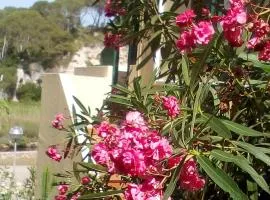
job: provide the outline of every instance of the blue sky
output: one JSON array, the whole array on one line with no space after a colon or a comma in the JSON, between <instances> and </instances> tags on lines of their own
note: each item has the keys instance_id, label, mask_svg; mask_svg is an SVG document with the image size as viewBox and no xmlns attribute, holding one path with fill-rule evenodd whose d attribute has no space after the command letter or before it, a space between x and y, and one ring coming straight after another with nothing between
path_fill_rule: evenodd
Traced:
<instances>
[{"instance_id":1,"label":"blue sky","mask_svg":"<svg viewBox=\"0 0 270 200\"><path fill-rule=\"evenodd\" d=\"M4 8L5 7L11 7L9 6L16 7L24 7L26 8L31 6L36 2L39 0L0 0L0 9ZM52 1L54 0L50 0L48 1Z\"/></svg>"}]
</instances>

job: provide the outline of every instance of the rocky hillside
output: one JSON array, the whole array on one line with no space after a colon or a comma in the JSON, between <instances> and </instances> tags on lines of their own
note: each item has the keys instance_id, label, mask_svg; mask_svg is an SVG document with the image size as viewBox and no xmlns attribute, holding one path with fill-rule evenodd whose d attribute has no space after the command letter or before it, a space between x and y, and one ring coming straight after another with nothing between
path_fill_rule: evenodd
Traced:
<instances>
[{"instance_id":1,"label":"rocky hillside","mask_svg":"<svg viewBox=\"0 0 270 200\"><path fill-rule=\"evenodd\" d=\"M74 72L74 68L81 67L87 67L96 66L100 65L100 59L101 51L103 50L104 46L101 44L96 44L89 46L85 46L79 49L73 56L70 62L67 66L58 66L51 69L45 70L43 68L39 63L31 63L29 66L29 73L25 73L22 66L19 66L17 72L18 81L16 82L23 84L27 82L32 82L36 83L40 80L42 72L43 73L72 73ZM120 50L119 70L122 71L126 71L127 69L128 48L123 46Z\"/></svg>"}]
</instances>

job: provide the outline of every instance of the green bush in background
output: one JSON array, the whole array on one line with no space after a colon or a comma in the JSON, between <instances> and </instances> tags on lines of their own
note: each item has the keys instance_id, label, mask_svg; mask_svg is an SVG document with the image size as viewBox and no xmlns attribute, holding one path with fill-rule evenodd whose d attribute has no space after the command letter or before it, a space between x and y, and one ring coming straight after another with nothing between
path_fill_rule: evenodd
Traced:
<instances>
[{"instance_id":1,"label":"green bush in background","mask_svg":"<svg viewBox=\"0 0 270 200\"><path fill-rule=\"evenodd\" d=\"M17 79L16 74L16 68L14 67L0 67L0 75L2 78L2 80L0 82L0 87L2 91L0 91L6 93L8 97L12 97L14 93L14 91L16 87L16 83Z\"/></svg>"},{"instance_id":2,"label":"green bush in background","mask_svg":"<svg viewBox=\"0 0 270 200\"><path fill-rule=\"evenodd\" d=\"M41 87L38 85L34 83L27 83L25 84L20 86L17 91L17 98L21 101L25 102L34 101L40 101L41 97Z\"/></svg>"}]
</instances>

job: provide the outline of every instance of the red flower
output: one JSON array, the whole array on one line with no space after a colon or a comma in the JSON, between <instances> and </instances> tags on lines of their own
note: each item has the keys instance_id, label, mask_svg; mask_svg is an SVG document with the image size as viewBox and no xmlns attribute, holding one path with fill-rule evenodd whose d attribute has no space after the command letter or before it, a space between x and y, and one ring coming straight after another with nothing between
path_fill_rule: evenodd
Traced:
<instances>
[{"instance_id":1,"label":"red flower","mask_svg":"<svg viewBox=\"0 0 270 200\"><path fill-rule=\"evenodd\" d=\"M163 102L163 106L165 110L167 110L168 115L173 118L174 118L178 115L180 114L179 102L177 98L173 96L164 97L164 95L162 98Z\"/></svg>"},{"instance_id":2,"label":"red flower","mask_svg":"<svg viewBox=\"0 0 270 200\"><path fill-rule=\"evenodd\" d=\"M242 1L238 1L234 0L235 1L231 1L231 6L224 17L222 18L221 23L224 32L224 36L228 41L230 45L234 47L238 47L242 45L243 44L242 35L244 27L245 22L246 24L247 19L247 15L244 9L244 4Z\"/></svg>"},{"instance_id":3,"label":"red flower","mask_svg":"<svg viewBox=\"0 0 270 200\"><path fill-rule=\"evenodd\" d=\"M121 42L122 38L122 36L123 35L119 34L106 33L104 37L104 43L105 47L109 48L113 48L117 49L122 46L125 45Z\"/></svg>"},{"instance_id":4,"label":"red flower","mask_svg":"<svg viewBox=\"0 0 270 200\"><path fill-rule=\"evenodd\" d=\"M176 17L176 24L180 27L185 27L192 24L193 20L196 16L193 10L189 9L184 12L180 14Z\"/></svg>"},{"instance_id":5,"label":"red flower","mask_svg":"<svg viewBox=\"0 0 270 200\"><path fill-rule=\"evenodd\" d=\"M181 170L180 174L179 183L181 188L185 190L192 191L200 190L200 189L204 187L205 183L205 180L199 176L198 169L197 171L196 163L194 159L190 159L184 163ZM169 169L170 169L179 165L182 160L184 156L176 156L168 159L168 163L167 164Z\"/></svg>"},{"instance_id":6,"label":"red flower","mask_svg":"<svg viewBox=\"0 0 270 200\"><path fill-rule=\"evenodd\" d=\"M196 40L197 43L200 44L205 45L209 43L213 36L215 32L215 31L211 22L207 21L202 21L197 24L199 25L195 25L194 28L194 33L197 39Z\"/></svg>"},{"instance_id":7,"label":"red flower","mask_svg":"<svg viewBox=\"0 0 270 200\"><path fill-rule=\"evenodd\" d=\"M108 17L117 16L117 15L121 16L126 14L126 12L125 8L122 7L122 1L116 0L106 0L105 6L104 11L105 9L105 15Z\"/></svg>"},{"instance_id":8,"label":"red flower","mask_svg":"<svg viewBox=\"0 0 270 200\"><path fill-rule=\"evenodd\" d=\"M196 37L193 31L184 31L180 36L176 43L177 46L181 53L188 52L192 50L192 49L196 47Z\"/></svg>"},{"instance_id":9,"label":"red flower","mask_svg":"<svg viewBox=\"0 0 270 200\"><path fill-rule=\"evenodd\" d=\"M55 145L51 145L53 146L50 146L46 152L47 155L52 159L58 162L60 162L62 158L62 156L58 153Z\"/></svg>"},{"instance_id":10,"label":"red flower","mask_svg":"<svg viewBox=\"0 0 270 200\"><path fill-rule=\"evenodd\" d=\"M189 160L185 162L182 169L181 168L179 183L180 181L180 187L183 189L190 191L194 191L199 190L204 187L205 183L205 181L202 177L201 179L197 170L196 164L194 160L195 159L189 159Z\"/></svg>"},{"instance_id":11,"label":"red flower","mask_svg":"<svg viewBox=\"0 0 270 200\"><path fill-rule=\"evenodd\" d=\"M263 48L259 53L259 60L266 61L270 62L270 40L266 42Z\"/></svg>"},{"instance_id":12,"label":"red flower","mask_svg":"<svg viewBox=\"0 0 270 200\"><path fill-rule=\"evenodd\" d=\"M64 115L61 113L59 115L58 113L55 117L55 118L51 123L53 127L59 130L62 130L64 128L63 123L63 122L65 119Z\"/></svg>"},{"instance_id":13,"label":"red flower","mask_svg":"<svg viewBox=\"0 0 270 200\"><path fill-rule=\"evenodd\" d=\"M88 176L85 176L81 178L81 184L84 185L88 185L89 184L91 180Z\"/></svg>"},{"instance_id":14,"label":"red flower","mask_svg":"<svg viewBox=\"0 0 270 200\"><path fill-rule=\"evenodd\" d=\"M65 195L57 195L57 197L56 195L54 199L57 200L67 200L67 196Z\"/></svg>"}]
</instances>

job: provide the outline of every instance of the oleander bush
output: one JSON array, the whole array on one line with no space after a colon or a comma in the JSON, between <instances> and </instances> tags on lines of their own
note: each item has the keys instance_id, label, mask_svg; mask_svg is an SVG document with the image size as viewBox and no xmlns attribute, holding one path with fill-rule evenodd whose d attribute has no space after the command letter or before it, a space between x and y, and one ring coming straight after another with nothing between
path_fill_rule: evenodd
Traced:
<instances>
[{"instance_id":1,"label":"oleander bush","mask_svg":"<svg viewBox=\"0 0 270 200\"><path fill-rule=\"evenodd\" d=\"M66 148L62 154L57 145L52 144L46 152L49 157L58 162L86 150L82 147L89 147L89 152L82 162L74 162L73 173L59 173L58 194L54 199L125 199L129 200L172 199L267 199L270 193L269 187L270 145L269 108L270 87L269 82L270 62L269 18L270 10L267 1L230 0L228 7L201 1L171 1L164 10L157 1L142 0L128 1L108 1L104 5L108 17L114 16L108 26L104 44L116 50L123 45L129 44L131 48L144 41L144 48L139 57L140 63L136 63L137 71L147 66L157 50L161 52L161 64L159 70L155 70L152 79L145 85L144 76L135 78L129 87L115 85L96 116L75 97L74 101L80 109L74 110L73 119L75 123L66 128L62 122L69 116L57 115L52 122L52 126L68 134ZM155 80L164 80L164 84L158 86ZM182 10L183 6L191 5L191 9ZM72 176L77 182L69 181Z\"/></svg>"}]
</instances>

